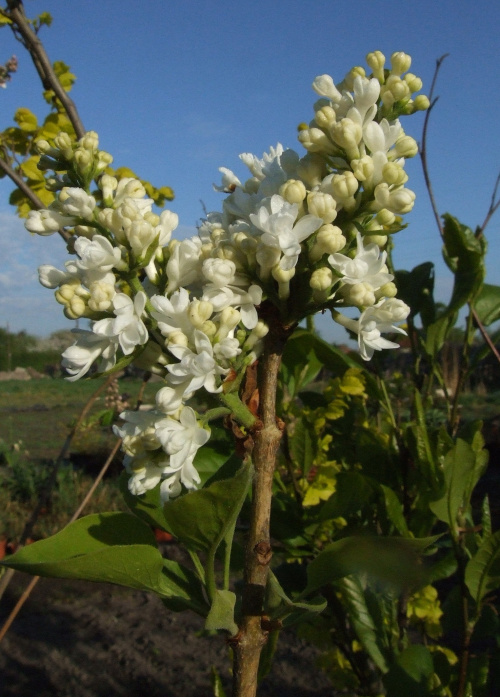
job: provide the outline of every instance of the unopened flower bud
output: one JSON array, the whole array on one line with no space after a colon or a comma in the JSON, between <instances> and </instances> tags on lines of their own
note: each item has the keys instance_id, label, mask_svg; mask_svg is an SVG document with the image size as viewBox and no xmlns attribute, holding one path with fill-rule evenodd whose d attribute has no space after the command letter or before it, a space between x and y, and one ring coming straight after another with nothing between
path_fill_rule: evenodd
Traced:
<instances>
[{"instance_id":1,"label":"unopened flower bud","mask_svg":"<svg viewBox=\"0 0 500 697\"><path fill-rule=\"evenodd\" d=\"M116 189L118 185L118 181L115 177L105 174L100 177L99 186L102 192L103 200L106 206L111 206L113 201L113 194Z\"/></svg>"},{"instance_id":2,"label":"unopened flower bud","mask_svg":"<svg viewBox=\"0 0 500 697\"><path fill-rule=\"evenodd\" d=\"M77 319L81 317L85 314L86 310L86 304L83 298L79 297L78 295L74 295L71 299L66 305L64 309L64 315L70 319Z\"/></svg>"},{"instance_id":3,"label":"unopened flower bud","mask_svg":"<svg viewBox=\"0 0 500 697\"><path fill-rule=\"evenodd\" d=\"M365 77L366 73L365 69L361 66L354 66L346 75L344 79L344 83L348 90L353 91L354 81L356 77Z\"/></svg>"},{"instance_id":4,"label":"unopened flower bud","mask_svg":"<svg viewBox=\"0 0 500 697\"><path fill-rule=\"evenodd\" d=\"M213 312L213 306L211 302L202 300L196 300L191 301L188 311L188 316L190 321L194 327L199 328L210 318Z\"/></svg>"},{"instance_id":5,"label":"unopened flower bud","mask_svg":"<svg viewBox=\"0 0 500 697\"><path fill-rule=\"evenodd\" d=\"M336 114L334 110L331 106L323 106L315 112L315 121L319 128L327 130L331 127L332 124L336 122Z\"/></svg>"},{"instance_id":6,"label":"unopened flower bud","mask_svg":"<svg viewBox=\"0 0 500 697\"><path fill-rule=\"evenodd\" d=\"M309 152L322 152L332 154L336 152L333 144L321 129L317 128L308 128L299 132L298 139Z\"/></svg>"},{"instance_id":7,"label":"unopened flower bud","mask_svg":"<svg viewBox=\"0 0 500 697\"><path fill-rule=\"evenodd\" d=\"M389 90L392 95L395 101L400 101L410 96L410 90L408 84L397 75L390 75L387 80L382 90L382 91L385 96Z\"/></svg>"},{"instance_id":8,"label":"unopened flower bud","mask_svg":"<svg viewBox=\"0 0 500 697\"><path fill-rule=\"evenodd\" d=\"M85 133L83 137L79 140L79 146L84 149L92 152L97 150L99 144L98 135L95 131L90 131Z\"/></svg>"},{"instance_id":9,"label":"unopened flower bud","mask_svg":"<svg viewBox=\"0 0 500 697\"><path fill-rule=\"evenodd\" d=\"M374 170L374 164L373 160L370 156L366 155L361 158L352 160L351 162L351 166L353 170L353 173L357 180L363 182L371 178L373 174Z\"/></svg>"},{"instance_id":10,"label":"unopened flower bud","mask_svg":"<svg viewBox=\"0 0 500 697\"><path fill-rule=\"evenodd\" d=\"M341 292L347 303L358 307L367 307L375 304L375 296L373 288L369 283L357 283L359 284L346 285L342 287Z\"/></svg>"},{"instance_id":11,"label":"unopened flower bud","mask_svg":"<svg viewBox=\"0 0 500 697\"><path fill-rule=\"evenodd\" d=\"M313 290L324 291L328 290L333 284L333 273L331 269L327 267L323 267L315 270L312 274L309 283L310 286Z\"/></svg>"},{"instance_id":12,"label":"unopened flower bud","mask_svg":"<svg viewBox=\"0 0 500 697\"><path fill-rule=\"evenodd\" d=\"M412 73L407 73L403 78L408 85L411 93L417 92L421 90L423 84L421 79Z\"/></svg>"},{"instance_id":13,"label":"unopened flower bud","mask_svg":"<svg viewBox=\"0 0 500 697\"><path fill-rule=\"evenodd\" d=\"M362 137L362 128L361 124L356 122L349 118L344 118L332 125L331 134L334 142L346 151L349 159L359 158L358 145Z\"/></svg>"},{"instance_id":14,"label":"unopened flower bud","mask_svg":"<svg viewBox=\"0 0 500 697\"><path fill-rule=\"evenodd\" d=\"M217 333L217 327L213 321L209 320L207 320L202 324L200 328L203 333L210 339L214 338Z\"/></svg>"},{"instance_id":15,"label":"unopened flower bud","mask_svg":"<svg viewBox=\"0 0 500 697\"><path fill-rule=\"evenodd\" d=\"M278 282L278 294L280 299L284 300L288 298L290 294L290 289L289 285L291 280L295 274L295 267L290 269L282 269L279 265L275 265L272 270L272 275L274 279Z\"/></svg>"},{"instance_id":16,"label":"unopened flower bud","mask_svg":"<svg viewBox=\"0 0 500 697\"><path fill-rule=\"evenodd\" d=\"M310 192L307 197L308 210L310 214L320 218L326 223L331 223L337 217L336 204L335 199L329 194L321 192Z\"/></svg>"},{"instance_id":17,"label":"unopened flower bud","mask_svg":"<svg viewBox=\"0 0 500 697\"><path fill-rule=\"evenodd\" d=\"M333 195L336 200L340 201L351 198L356 192L358 188L358 180L352 172L348 171L342 174L334 174L332 181L332 187Z\"/></svg>"},{"instance_id":18,"label":"unopened flower bud","mask_svg":"<svg viewBox=\"0 0 500 697\"><path fill-rule=\"evenodd\" d=\"M394 282L390 281L379 288L375 292L376 301L383 297L390 298L397 296L397 288Z\"/></svg>"},{"instance_id":19,"label":"unopened flower bud","mask_svg":"<svg viewBox=\"0 0 500 697\"><path fill-rule=\"evenodd\" d=\"M384 54L380 51L376 51L367 54L366 59L368 66L373 70L374 76L378 79L384 75L385 58Z\"/></svg>"},{"instance_id":20,"label":"unopened flower bud","mask_svg":"<svg viewBox=\"0 0 500 697\"><path fill-rule=\"evenodd\" d=\"M73 150L71 138L68 134L64 132L60 132L54 139L54 143L55 147L59 150L65 159L71 160L73 156Z\"/></svg>"},{"instance_id":21,"label":"unopened flower bud","mask_svg":"<svg viewBox=\"0 0 500 697\"><path fill-rule=\"evenodd\" d=\"M392 225L395 221L395 214L388 210L384 208L377 212L376 219L379 224L383 226L388 226Z\"/></svg>"},{"instance_id":22,"label":"unopened flower bud","mask_svg":"<svg viewBox=\"0 0 500 697\"><path fill-rule=\"evenodd\" d=\"M220 314L220 318L219 320L221 328L223 327L227 328L227 332L232 331L239 323L241 319L241 313L236 309L230 306L223 309Z\"/></svg>"},{"instance_id":23,"label":"unopened flower bud","mask_svg":"<svg viewBox=\"0 0 500 697\"><path fill-rule=\"evenodd\" d=\"M408 71L411 65L411 56L403 52L396 52L391 55L390 63L391 61L391 73L396 75L400 75Z\"/></svg>"},{"instance_id":24,"label":"unopened flower bud","mask_svg":"<svg viewBox=\"0 0 500 697\"><path fill-rule=\"evenodd\" d=\"M326 224L321 226L316 236L315 242L309 253L309 257L312 263L317 261L325 254L334 254L343 249L346 243L346 239L343 235L342 230L338 227L330 224Z\"/></svg>"},{"instance_id":25,"label":"unopened flower bud","mask_svg":"<svg viewBox=\"0 0 500 697\"><path fill-rule=\"evenodd\" d=\"M306 188L300 180L290 179L281 186L278 193L289 203L294 204L294 203L299 204L305 199L307 192Z\"/></svg>"},{"instance_id":26,"label":"unopened flower bud","mask_svg":"<svg viewBox=\"0 0 500 697\"><path fill-rule=\"evenodd\" d=\"M423 111L429 109L430 105L430 101L426 95L419 95L414 98L413 102L413 106L416 111Z\"/></svg>"},{"instance_id":27,"label":"unopened flower bud","mask_svg":"<svg viewBox=\"0 0 500 697\"><path fill-rule=\"evenodd\" d=\"M79 168L82 172L88 168L92 161L92 157L91 153L87 150L81 148L77 148L74 153L74 158Z\"/></svg>"},{"instance_id":28,"label":"unopened flower bud","mask_svg":"<svg viewBox=\"0 0 500 697\"><path fill-rule=\"evenodd\" d=\"M387 184L395 186L399 186L403 184L407 181L408 177L404 170L400 165L395 162L388 162L383 166L382 171L382 178Z\"/></svg>"},{"instance_id":29,"label":"unopened flower bud","mask_svg":"<svg viewBox=\"0 0 500 697\"><path fill-rule=\"evenodd\" d=\"M410 136L406 135L401 137L396 141L394 149L395 152L398 157L410 158L415 156L418 152L418 145L415 139Z\"/></svg>"},{"instance_id":30,"label":"unopened flower bud","mask_svg":"<svg viewBox=\"0 0 500 697\"><path fill-rule=\"evenodd\" d=\"M167 341L168 345L175 345L187 347L189 342L188 341L188 337L180 330L174 330L168 334Z\"/></svg>"}]
</instances>

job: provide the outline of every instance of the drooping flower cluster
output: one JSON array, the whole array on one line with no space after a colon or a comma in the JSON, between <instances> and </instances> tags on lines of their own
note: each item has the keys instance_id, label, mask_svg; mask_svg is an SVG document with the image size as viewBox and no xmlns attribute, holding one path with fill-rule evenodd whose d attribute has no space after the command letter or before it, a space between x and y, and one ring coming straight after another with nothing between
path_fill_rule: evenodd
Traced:
<instances>
[{"instance_id":1,"label":"drooping flower cluster","mask_svg":"<svg viewBox=\"0 0 500 697\"><path fill-rule=\"evenodd\" d=\"M238 374L257 358L268 330L269 307L283 326L292 327L309 315L329 308L334 319L357 334L362 357L368 361L374 351L397 346L381 333L404 331L394 326L405 319L410 309L398 299L384 248L388 236L402 228L402 216L411 210L415 196L406 186L405 158L417 154L416 142L403 131L398 117L429 105L425 97L412 96L422 87L419 79L407 72L411 61L405 53L392 54L390 70L379 51L366 58L374 74L367 76L362 68L354 68L337 88L327 75L316 78L312 85L321 98L315 105L314 121L300 127L299 140L308 152L303 157L279 144L260 159L247 153L240 156L252 175L243 184L231 170L221 167L222 181L216 190L226 193L221 212L209 213L194 237L179 241L170 238L178 223L176 214L166 210L157 216L141 182L130 178L117 179L105 172L112 158L98 149L97 134L88 132L76 146L62 133L52 143L39 142L40 167L58 172L49 185L60 194L48 210L31 212L25 227L44 236L65 227L73 232L68 248L73 257L62 270L46 265L39 268L41 284L53 290L67 317L90 319L90 330L78 330L75 344L64 352L62 362L73 381L94 370L100 373L119 368L132 361L164 378L153 410L123 413L124 425L116 429L123 441L130 490L138 495L160 483L164 499L200 483L193 461L197 451L210 436L205 421L186 403L199 389L220 396L228 373ZM344 317L338 308L358 307L359 320ZM90 192L94 181L99 189Z\"/></svg>"}]
</instances>

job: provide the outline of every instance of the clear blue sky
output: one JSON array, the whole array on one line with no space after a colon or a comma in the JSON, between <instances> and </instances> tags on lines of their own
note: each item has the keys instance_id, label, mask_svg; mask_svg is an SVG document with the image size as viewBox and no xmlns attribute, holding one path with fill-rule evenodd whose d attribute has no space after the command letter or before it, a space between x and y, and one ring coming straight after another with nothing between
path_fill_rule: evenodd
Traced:
<instances>
[{"instance_id":1,"label":"clear blue sky","mask_svg":"<svg viewBox=\"0 0 500 697\"><path fill-rule=\"evenodd\" d=\"M450 53L442 69L437 92L441 96L432 118L429 139L429 162L439 209L453 214L472 227L483 221L500 164L500 71L500 4L495 0L353 0L287 0L236 2L197 0L150 0L141 4L130 0L25 0L29 17L46 10L53 15L53 26L42 29L41 36L51 59L68 62L78 79L72 92L86 129L99 131L101 147L114 155L116 165L126 165L157 185L172 185L177 198L168 206L179 214L183 233L192 235L204 203L209 211L220 208L221 195L212 191L212 183L219 181L218 166L226 166L245 176L237 154L248 151L259 155L279 141L302 152L296 140L296 124L312 119L315 98L310 84L317 74L330 73L337 83L353 65L363 64L366 53L380 48L387 56L401 49L413 57L412 71L424 79L424 92L428 91L437 57ZM48 290L37 286L36 267L43 262L60 266L66 257L60 238L30 238L7 203L11 183L0 179L0 325L41 335L69 325ZM396 237L396 263L403 269L430 259L437 263L437 288L443 300L450 294L450 279L440 259L440 243L424 186L418 158L406 167L411 179L406 185L417 193L415 209L408 218L410 227ZM19 70L6 90L0 90L0 130L11 124L16 107L25 106L42 116L46 113L34 67L7 27L0 30L0 62L5 62L13 52L19 57ZM500 283L500 214L491 223L486 234L490 242L489 282ZM420 140L423 117L419 114L404 121L406 131ZM343 335L321 324L325 336L341 339Z\"/></svg>"}]
</instances>

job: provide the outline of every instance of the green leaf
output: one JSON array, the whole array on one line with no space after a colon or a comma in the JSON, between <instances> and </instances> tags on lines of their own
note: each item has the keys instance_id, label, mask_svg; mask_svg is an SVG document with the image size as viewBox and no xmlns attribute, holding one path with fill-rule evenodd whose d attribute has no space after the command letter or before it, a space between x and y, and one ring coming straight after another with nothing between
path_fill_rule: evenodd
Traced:
<instances>
[{"instance_id":1,"label":"green leaf","mask_svg":"<svg viewBox=\"0 0 500 697\"><path fill-rule=\"evenodd\" d=\"M465 581L471 595L477 604L481 602L485 595L493 591L497 590L500 585L500 531L498 531L485 540L477 552L468 563L465 572Z\"/></svg>"},{"instance_id":2,"label":"green leaf","mask_svg":"<svg viewBox=\"0 0 500 697\"><path fill-rule=\"evenodd\" d=\"M315 446L317 442L313 427L301 418L295 420L293 433L289 440L290 453L294 463L305 476L309 474L315 458L317 450Z\"/></svg>"},{"instance_id":3,"label":"green leaf","mask_svg":"<svg viewBox=\"0 0 500 697\"><path fill-rule=\"evenodd\" d=\"M56 535L23 548L3 563L11 568L40 576L52 576L62 578L76 578L94 581L104 581L145 590L151 590L161 595L168 592L163 586L162 581L163 560L157 548L154 536L149 528L134 516L124 513L105 513L89 515L70 524Z\"/></svg>"},{"instance_id":4,"label":"green leaf","mask_svg":"<svg viewBox=\"0 0 500 697\"><path fill-rule=\"evenodd\" d=\"M209 611L209 607L206 601L203 586L198 577L191 571L177 562L167 559L163 559L163 564L162 587L163 595L162 599L165 606L174 611L180 611L188 609L192 610L205 618Z\"/></svg>"},{"instance_id":5,"label":"green leaf","mask_svg":"<svg viewBox=\"0 0 500 697\"><path fill-rule=\"evenodd\" d=\"M425 262L412 269L411 273L405 270L399 270L395 272L395 282L398 289L398 297L404 301L411 309L410 316L414 316L420 314L423 326L426 327L430 324L435 321L436 308L433 297L434 285L434 264L431 262Z\"/></svg>"},{"instance_id":6,"label":"green leaf","mask_svg":"<svg viewBox=\"0 0 500 697\"><path fill-rule=\"evenodd\" d=\"M387 697L401 697L401 695L407 695L413 697L428 697L430 693L428 683L434 671L432 657L428 649L424 645L409 645L398 657L396 661L391 667L388 673L384 676L383 681L387 689Z\"/></svg>"},{"instance_id":7,"label":"green leaf","mask_svg":"<svg viewBox=\"0 0 500 697\"><path fill-rule=\"evenodd\" d=\"M165 504L164 513L170 532L187 546L192 549L210 551L214 545L217 547L236 520L249 487L253 469L250 463L243 465L232 479L217 481L211 484L206 488L188 493Z\"/></svg>"},{"instance_id":8,"label":"green leaf","mask_svg":"<svg viewBox=\"0 0 500 697\"><path fill-rule=\"evenodd\" d=\"M347 517L359 511L370 501L375 497L375 490L373 486L373 480L357 472L339 472L336 477L336 489L333 495L322 505L320 513L320 519L322 521L339 517Z\"/></svg>"},{"instance_id":9,"label":"green leaf","mask_svg":"<svg viewBox=\"0 0 500 697\"><path fill-rule=\"evenodd\" d=\"M231 456L233 448L229 442L225 440L218 441L212 438L208 443L198 450L193 463L200 476L202 486L224 465ZM241 458L239 463L241 466Z\"/></svg>"},{"instance_id":10,"label":"green leaf","mask_svg":"<svg viewBox=\"0 0 500 697\"><path fill-rule=\"evenodd\" d=\"M498 286L487 284L483 284L474 302L474 308L478 315L481 322L484 326L488 326L499 319L500 319L500 286Z\"/></svg>"},{"instance_id":11,"label":"green leaf","mask_svg":"<svg viewBox=\"0 0 500 697\"><path fill-rule=\"evenodd\" d=\"M342 594L346 607L350 623L356 633L357 637L377 667L384 673L388 672L388 668L386 660L382 653L377 639L381 636L382 632L377 630L373 619L369 611L361 584L356 577L351 576L342 580L341 584Z\"/></svg>"},{"instance_id":12,"label":"green leaf","mask_svg":"<svg viewBox=\"0 0 500 697\"><path fill-rule=\"evenodd\" d=\"M327 606L327 602L324 598L318 597L307 601L294 601L289 598L280 584L274 573L270 570L266 591L265 609L270 618L275 620L288 618L288 622L283 623L287 626L298 620L303 619L305 613L309 614L311 613L315 614L323 612Z\"/></svg>"},{"instance_id":13,"label":"green leaf","mask_svg":"<svg viewBox=\"0 0 500 697\"><path fill-rule=\"evenodd\" d=\"M386 486L381 484L380 489L382 495L387 516L396 529L398 533L404 536L409 536L409 532L403 511L403 506L396 494L393 490Z\"/></svg>"},{"instance_id":14,"label":"green leaf","mask_svg":"<svg viewBox=\"0 0 500 697\"><path fill-rule=\"evenodd\" d=\"M457 523L457 517L467 510L473 489L479 478L483 473L487 463L487 452L471 445L459 437L456 444L445 456L443 468L445 487L444 495L439 499L430 503L430 509L436 515L438 519L448 524L453 534L456 534Z\"/></svg>"},{"instance_id":15,"label":"green leaf","mask_svg":"<svg viewBox=\"0 0 500 697\"><path fill-rule=\"evenodd\" d=\"M210 610L205 623L205 629L210 630L227 630L233 637L238 631L238 627L234 620L234 611L236 599L236 594L228 590L216 590Z\"/></svg>"},{"instance_id":16,"label":"green leaf","mask_svg":"<svg viewBox=\"0 0 500 697\"><path fill-rule=\"evenodd\" d=\"M366 573L386 584L397 587L411 587L420 585L424 573L419 562L419 554L435 541L438 537L424 538L366 537L354 536L341 539L326 547L309 565L307 571L308 580L307 587L302 595L306 595L318 590L326 584L350 575Z\"/></svg>"}]
</instances>

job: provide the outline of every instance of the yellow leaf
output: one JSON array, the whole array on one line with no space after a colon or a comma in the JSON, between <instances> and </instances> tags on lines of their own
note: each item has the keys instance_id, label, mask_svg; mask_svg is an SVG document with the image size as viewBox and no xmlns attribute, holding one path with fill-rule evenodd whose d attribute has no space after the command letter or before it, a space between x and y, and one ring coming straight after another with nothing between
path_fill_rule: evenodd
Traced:
<instances>
[{"instance_id":1,"label":"yellow leaf","mask_svg":"<svg viewBox=\"0 0 500 697\"><path fill-rule=\"evenodd\" d=\"M19 126L23 131L30 132L36 131L38 127L37 117L29 109L21 107L15 112L14 119Z\"/></svg>"},{"instance_id":2,"label":"yellow leaf","mask_svg":"<svg viewBox=\"0 0 500 697\"><path fill-rule=\"evenodd\" d=\"M20 165L21 169L23 173L28 179L45 183L45 180L43 174L37 167L40 158L39 154L35 156L31 157Z\"/></svg>"}]
</instances>

